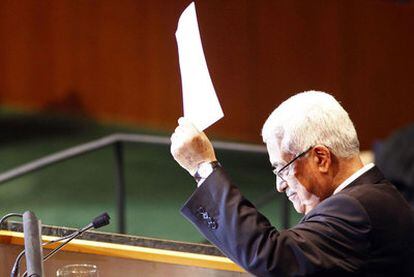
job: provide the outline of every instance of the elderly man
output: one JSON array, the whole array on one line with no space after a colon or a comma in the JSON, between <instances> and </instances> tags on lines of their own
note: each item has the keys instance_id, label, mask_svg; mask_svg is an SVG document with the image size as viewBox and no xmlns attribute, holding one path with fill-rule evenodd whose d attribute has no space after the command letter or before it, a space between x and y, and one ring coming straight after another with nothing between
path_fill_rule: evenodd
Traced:
<instances>
[{"instance_id":1,"label":"elderly man","mask_svg":"<svg viewBox=\"0 0 414 277\"><path fill-rule=\"evenodd\" d=\"M409 263L414 261L414 218L409 206L393 185L386 180L374 164L363 165L359 157L359 144L355 129L347 113L331 95L322 92L310 91L294 95L277 107L264 124L262 134L276 178L276 187L279 192L285 192L297 211L306 216L292 229L277 231L265 217L256 210L253 204L243 197L238 189L230 180L217 160L212 146L205 134L196 130L192 124L183 118L179 118L179 124L171 138L171 153L178 163L197 179L198 187L182 209L183 215L189 219L207 239L217 246L226 255L249 272L258 276L345 276L349 275L368 276L414 276L413 266Z\"/></svg>"}]
</instances>

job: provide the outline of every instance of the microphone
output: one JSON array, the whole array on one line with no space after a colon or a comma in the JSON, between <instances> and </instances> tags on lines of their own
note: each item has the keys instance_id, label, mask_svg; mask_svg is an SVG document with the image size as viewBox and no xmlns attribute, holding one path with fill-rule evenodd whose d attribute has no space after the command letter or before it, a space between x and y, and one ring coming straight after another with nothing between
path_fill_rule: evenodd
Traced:
<instances>
[{"instance_id":1,"label":"microphone","mask_svg":"<svg viewBox=\"0 0 414 277\"><path fill-rule=\"evenodd\" d=\"M92 228L97 229L104 226L108 225L110 222L110 217L106 211L100 215L94 218L91 223L80 229L66 236L42 244L42 246L53 244L57 242L67 240L42 258L44 262L51 257L68 243L72 240L81 235L86 231ZM13 268L11 273L11 277L18 276L18 270L21 259L25 252L24 249L17 257ZM28 271L23 274L23 276L27 276Z\"/></svg>"},{"instance_id":2,"label":"microphone","mask_svg":"<svg viewBox=\"0 0 414 277\"><path fill-rule=\"evenodd\" d=\"M108 225L110 222L110 217L107 212L105 212L95 218L94 219L92 222L94 229L97 229L104 226Z\"/></svg>"},{"instance_id":3,"label":"microphone","mask_svg":"<svg viewBox=\"0 0 414 277\"><path fill-rule=\"evenodd\" d=\"M23 220L24 242L25 248L26 264L28 277L43 277L43 259L40 233L41 235L41 225L34 213L30 211L26 211L23 215Z\"/></svg>"}]
</instances>

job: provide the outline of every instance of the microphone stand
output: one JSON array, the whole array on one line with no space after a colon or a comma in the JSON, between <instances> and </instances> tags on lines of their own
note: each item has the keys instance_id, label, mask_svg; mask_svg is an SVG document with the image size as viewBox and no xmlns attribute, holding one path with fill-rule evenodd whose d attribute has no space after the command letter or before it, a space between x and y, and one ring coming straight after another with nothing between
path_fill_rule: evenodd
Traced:
<instances>
[{"instance_id":1,"label":"microphone stand","mask_svg":"<svg viewBox=\"0 0 414 277\"><path fill-rule=\"evenodd\" d=\"M84 227L67 236L50 241L42 244L42 247L48 245L61 241L67 240L64 242L45 256L43 257L43 261L45 261L51 257L68 243L77 237L81 235L86 231L92 228L97 229L104 226L109 224L110 216L105 212L98 216L90 223ZM17 277L19 270L20 262L22 258L25 253L24 249L17 257L11 272L11 277ZM27 276L27 270L23 275L23 277Z\"/></svg>"},{"instance_id":2,"label":"microphone stand","mask_svg":"<svg viewBox=\"0 0 414 277\"><path fill-rule=\"evenodd\" d=\"M57 248L53 250L49 253L43 258L43 261L45 261L51 257L54 253L61 249L64 245L83 233L83 232L84 231L80 232L82 230L78 230L73 233L64 237L44 243L43 242L42 247L58 242L64 240L68 239L68 241L64 243ZM19 275L19 269L21 260L25 254L25 250L24 250L19 253L19 254L16 259L11 272L11 277L18 277ZM27 270L23 275L23 276L27 276Z\"/></svg>"},{"instance_id":3,"label":"microphone stand","mask_svg":"<svg viewBox=\"0 0 414 277\"><path fill-rule=\"evenodd\" d=\"M29 277L43 277L43 258L41 242L41 226L40 222L37 218L34 213L30 211L26 211L23 215L23 220L24 242L25 249L18 256L12 270L11 275L13 277L18 276L19 272L19 263L25 253L26 258L26 262L27 272L29 273ZM10 214L5 216L8 217L13 214Z\"/></svg>"},{"instance_id":4,"label":"microphone stand","mask_svg":"<svg viewBox=\"0 0 414 277\"><path fill-rule=\"evenodd\" d=\"M23 215L23 221L24 239L26 262L27 271L29 277L43 277L43 256L41 242L41 224L34 213L30 211L26 211Z\"/></svg>"}]
</instances>

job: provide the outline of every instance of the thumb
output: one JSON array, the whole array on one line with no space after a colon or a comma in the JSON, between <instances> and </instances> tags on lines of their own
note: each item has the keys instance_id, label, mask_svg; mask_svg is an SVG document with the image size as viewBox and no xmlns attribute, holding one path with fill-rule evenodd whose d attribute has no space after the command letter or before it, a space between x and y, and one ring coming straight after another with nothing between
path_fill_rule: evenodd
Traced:
<instances>
[{"instance_id":1,"label":"thumb","mask_svg":"<svg viewBox=\"0 0 414 277\"><path fill-rule=\"evenodd\" d=\"M179 125L181 126L185 126L190 128L197 132L200 132L196 126L188 119L184 117L180 117L178 120Z\"/></svg>"}]
</instances>

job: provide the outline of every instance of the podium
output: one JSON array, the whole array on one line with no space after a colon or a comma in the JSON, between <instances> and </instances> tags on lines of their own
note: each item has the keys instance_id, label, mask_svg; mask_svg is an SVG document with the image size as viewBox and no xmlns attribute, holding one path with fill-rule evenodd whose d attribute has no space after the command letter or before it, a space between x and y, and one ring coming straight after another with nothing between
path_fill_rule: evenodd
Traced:
<instances>
[{"instance_id":1,"label":"podium","mask_svg":"<svg viewBox=\"0 0 414 277\"><path fill-rule=\"evenodd\" d=\"M181 276L207 276L212 277L251 276L219 252L214 246L199 244L155 239L93 231L85 233L82 237L71 242L44 264L45 276L55 276L57 269L67 264L88 263L97 265L101 277L120 276L166 276L170 277ZM7 223L7 230L0 230L0 276L8 276L15 260L20 251L24 250L24 239L21 223ZM45 242L70 233L75 229L50 226L44 226L42 230L42 238ZM48 253L50 249L57 246L52 244L44 249L44 254ZM26 268L24 262L22 268Z\"/></svg>"}]
</instances>

